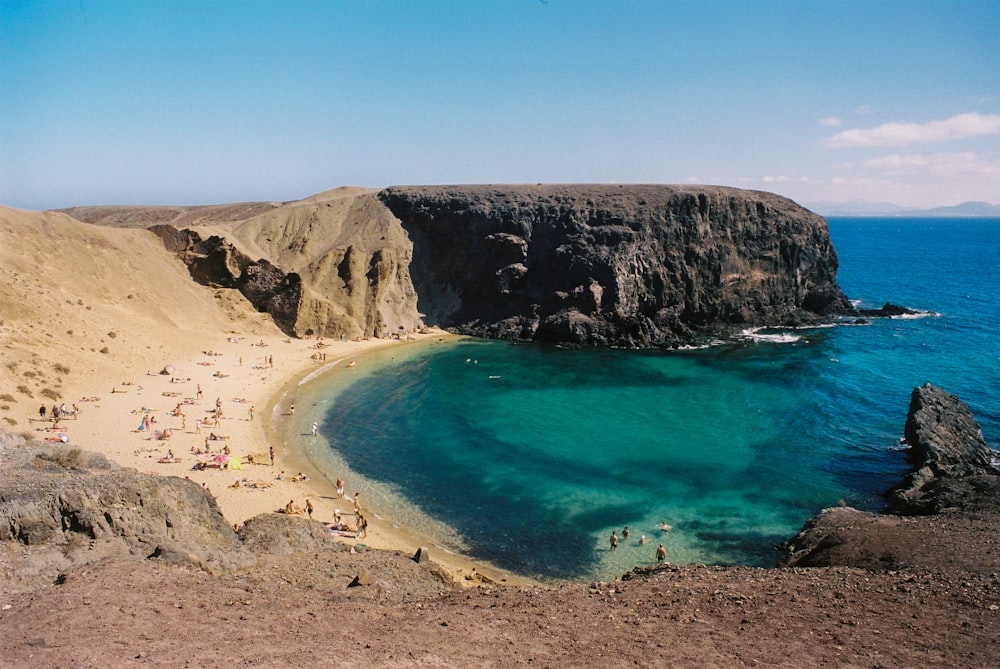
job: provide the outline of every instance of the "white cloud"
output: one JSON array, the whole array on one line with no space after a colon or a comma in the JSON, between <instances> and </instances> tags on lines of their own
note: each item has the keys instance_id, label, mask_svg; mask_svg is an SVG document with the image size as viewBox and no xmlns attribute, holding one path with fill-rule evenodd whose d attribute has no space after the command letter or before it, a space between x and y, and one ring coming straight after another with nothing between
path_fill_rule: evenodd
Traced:
<instances>
[{"instance_id":1,"label":"white cloud","mask_svg":"<svg viewBox=\"0 0 1000 669\"><path fill-rule=\"evenodd\" d=\"M843 126L843 119L836 117L826 117L819 120L819 125L827 127L839 127Z\"/></svg>"},{"instance_id":2,"label":"white cloud","mask_svg":"<svg viewBox=\"0 0 1000 669\"><path fill-rule=\"evenodd\" d=\"M942 121L933 121L923 124L907 122L897 122L889 123L869 129L852 129L843 131L829 138L824 142L826 146L834 148L857 147L902 146L916 143L939 142L966 138L1000 134L1000 114L983 115L974 112L957 115Z\"/></svg>"},{"instance_id":3,"label":"white cloud","mask_svg":"<svg viewBox=\"0 0 1000 669\"><path fill-rule=\"evenodd\" d=\"M866 104L860 106L855 109L855 113L862 115L867 115L872 113L873 109L871 105Z\"/></svg>"},{"instance_id":4,"label":"white cloud","mask_svg":"<svg viewBox=\"0 0 1000 669\"><path fill-rule=\"evenodd\" d=\"M984 159L974 152L941 152L939 153L902 155L898 154L891 154L864 161L863 167L875 170L882 170L884 174L892 176L922 174L944 179L966 179L970 178L997 179L1000 183L1000 161Z\"/></svg>"}]
</instances>

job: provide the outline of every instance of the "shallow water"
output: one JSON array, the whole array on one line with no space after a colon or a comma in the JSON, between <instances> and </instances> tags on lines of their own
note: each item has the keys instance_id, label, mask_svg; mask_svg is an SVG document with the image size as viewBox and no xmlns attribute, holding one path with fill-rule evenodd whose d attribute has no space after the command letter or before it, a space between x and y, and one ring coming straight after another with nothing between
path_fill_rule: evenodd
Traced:
<instances>
[{"instance_id":1,"label":"shallow water","mask_svg":"<svg viewBox=\"0 0 1000 669\"><path fill-rule=\"evenodd\" d=\"M772 332L773 340L748 340L703 350L673 352L583 351L475 340L384 351L355 369L336 373L301 388L297 431L313 459L332 478L347 473L349 490L362 489L364 498L392 521L432 537L439 545L536 578L581 580L615 577L637 565L654 562L657 543L664 542L671 562L770 565L808 517L839 500L870 511L879 508L883 491L901 478L908 465L898 445L912 388L930 381L958 395L972 407L994 449L1000 425L997 392L1000 388L1000 297L1000 225L995 221L929 221L834 219L830 231L842 262L839 282L848 295L876 307L886 300L938 314L920 319L883 319L864 325ZM627 525L632 535L611 552L607 537ZM323 439L302 438L312 420L320 421ZM665 519L675 528L662 536L658 525Z\"/></svg>"}]
</instances>

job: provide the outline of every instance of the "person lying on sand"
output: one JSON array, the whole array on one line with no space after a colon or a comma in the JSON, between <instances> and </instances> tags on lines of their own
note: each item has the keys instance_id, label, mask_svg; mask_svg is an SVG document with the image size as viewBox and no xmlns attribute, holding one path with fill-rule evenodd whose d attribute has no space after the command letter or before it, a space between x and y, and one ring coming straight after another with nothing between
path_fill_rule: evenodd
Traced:
<instances>
[{"instance_id":1,"label":"person lying on sand","mask_svg":"<svg viewBox=\"0 0 1000 669\"><path fill-rule=\"evenodd\" d=\"M302 514L303 512L302 508L295 504L293 500L290 500L284 508L283 512L286 514L293 515Z\"/></svg>"}]
</instances>

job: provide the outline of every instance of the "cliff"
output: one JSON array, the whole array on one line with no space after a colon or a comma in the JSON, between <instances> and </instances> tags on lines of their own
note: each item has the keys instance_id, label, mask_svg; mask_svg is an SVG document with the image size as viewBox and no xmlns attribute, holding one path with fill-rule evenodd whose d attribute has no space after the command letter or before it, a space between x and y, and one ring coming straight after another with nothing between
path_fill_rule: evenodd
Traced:
<instances>
[{"instance_id":1,"label":"cliff","mask_svg":"<svg viewBox=\"0 0 1000 669\"><path fill-rule=\"evenodd\" d=\"M824 220L784 198L772 194L719 187L574 185L566 186L518 186L390 187L378 195L402 224L414 244L410 273L418 295L418 308L429 323L473 335L593 345L672 346L753 326L804 323L853 311L836 283L837 260Z\"/></svg>"},{"instance_id":2,"label":"cliff","mask_svg":"<svg viewBox=\"0 0 1000 669\"><path fill-rule=\"evenodd\" d=\"M134 226L145 217L170 250L187 262L193 277L204 285L238 289L259 311L268 312L285 332L299 336L383 336L428 324L478 336L587 345L667 347L691 343L754 326L803 324L854 312L836 283L837 260L824 219L777 195L722 187L569 185L529 186L393 187L385 190L339 189L290 203L161 208L98 207L67 210L83 220L114 226Z\"/></svg>"}]
</instances>

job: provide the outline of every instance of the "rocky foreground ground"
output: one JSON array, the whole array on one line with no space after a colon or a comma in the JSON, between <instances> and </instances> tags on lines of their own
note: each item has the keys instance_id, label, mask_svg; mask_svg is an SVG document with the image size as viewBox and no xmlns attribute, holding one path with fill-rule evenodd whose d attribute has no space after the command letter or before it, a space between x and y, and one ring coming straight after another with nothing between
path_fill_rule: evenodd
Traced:
<instances>
[{"instance_id":1,"label":"rocky foreground ground","mask_svg":"<svg viewBox=\"0 0 1000 669\"><path fill-rule=\"evenodd\" d=\"M44 488L61 475L73 478L78 498L89 498L86 478L130 476L35 444L6 444L0 486L0 576L0 666L64 667L401 666L424 667L741 666L924 667L986 667L1000 664L1000 547L995 530L1000 520L1000 475L980 460L986 443L964 405L938 388L916 389L905 434L919 460L913 475L890 496L898 514L877 516L843 508L824 512L790 543L787 561L792 566L770 569L666 565L636 570L613 582L569 585L553 588L500 586L484 581L456 584L431 562L391 552L354 552L330 543L304 519L256 519L229 538L224 529L180 513L189 506L211 517L211 501L199 502L197 486L180 486L175 497L148 500L136 512L88 516L70 508L70 493L13 495L28 474L20 466L34 467ZM200 536L198 545L184 545L174 530L188 523ZM102 546L104 551L96 561L82 558ZM133 537L120 536L123 525L133 527Z\"/></svg>"}]
</instances>

